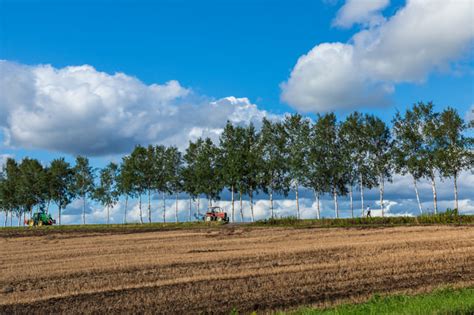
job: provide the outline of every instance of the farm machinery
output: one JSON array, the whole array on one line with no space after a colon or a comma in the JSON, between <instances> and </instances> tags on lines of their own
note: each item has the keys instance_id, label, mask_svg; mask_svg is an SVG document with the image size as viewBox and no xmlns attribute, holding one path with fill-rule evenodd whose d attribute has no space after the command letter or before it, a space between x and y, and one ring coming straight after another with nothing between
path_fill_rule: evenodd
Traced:
<instances>
[{"instance_id":1,"label":"farm machinery","mask_svg":"<svg viewBox=\"0 0 474 315\"><path fill-rule=\"evenodd\" d=\"M30 226L52 225L56 223L56 220L53 219L51 215L43 211L39 212L35 212L32 217L24 222L26 224Z\"/></svg>"},{"instance_id":2,"label":"farm machinery","mask_svg":"<svg viewBox=\"0 0 474 315\"><path fill-rule=\"evenodd\" d=\"M229 222L229 217L225 211L224 210L224 209L218 206L212 206L214 207L209 207L206 213L199 218L197 218L206 222L210 222L214 221L218 222L227 223Z\"/></svg>"}]
</instances>

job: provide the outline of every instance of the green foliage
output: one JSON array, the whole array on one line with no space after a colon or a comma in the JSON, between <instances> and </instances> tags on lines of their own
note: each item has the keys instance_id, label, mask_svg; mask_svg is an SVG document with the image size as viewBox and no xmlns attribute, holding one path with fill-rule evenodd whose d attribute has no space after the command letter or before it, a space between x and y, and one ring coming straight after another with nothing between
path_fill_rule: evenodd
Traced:
<instances>
[{"instance_id":1,"label":"green foliage","mask_svg":"<svg viewBox=\"0 0 474 315\"><path fill-rule=\"evenodd\" d=\"M77 182L75 179L77 174L63 158L59 158L52 161L49 168L48 172L49 186L49 191L51 195L51 199L56 203L59 209L59 225L61 222L61 209L65 209L67 205L71 203L71 202L75 196Z\"/></svg>"},{"instance_id":2,"label":"green foliage","mask_svg":"<svg viewBox=\"0 0 474 315\"><path fill-rule=\"evenodd\" d=\"M106 207L107 211L107 224L109 224L109 218L110 208L114 206L118 201L120 192L117 183L118 174L119 168L115 163L110 163L100 171L100 182L95 190L93 195L95 200L96 200Z\"/></svg>"}]
</instances>

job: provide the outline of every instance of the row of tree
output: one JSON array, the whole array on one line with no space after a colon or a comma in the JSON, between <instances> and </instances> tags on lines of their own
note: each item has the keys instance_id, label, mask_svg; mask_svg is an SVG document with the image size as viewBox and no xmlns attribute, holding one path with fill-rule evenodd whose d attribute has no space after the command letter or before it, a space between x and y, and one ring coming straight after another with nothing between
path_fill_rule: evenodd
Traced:
<instances>
[{"instance_id":1,"label":"row of tree","mask_svg":"<svg viewBox=\"0 0 474 315\"><path fill-rule=\"evenodd\" d=\"M378 187L382 214L384 216L384 185L395 173L411 175L420 212L423 213L417 186L419 179L426 178L431 181L433 192L433 209L437 212L436 176L453 179L455 208L459 208L457 184L459 174L462 170L474 168L473 139L465 134L469 127L452 107L440 113L434 112L433 104L418 103L404 113L397 113L393 120L392 130L377 116L355 112L339 123L333 113L317 116L314 122L298 114L286 116L282 121L263 120L259 131L253 126L236 126L228 122L217 145L208 138L191 142L183 155L176 147L166 147L161 145L137 146L130 155L125 156L120 164L110 163L98 172L90 166L87 158L78 156L74 167L60 157L44 168L37 160L26 158L19 163L11 158L7 160L0 178L0 208L5 211L5 219L32 212L35 207L47 211L52 201L58 206L61 223L61 211L76 198L82 199L83 224L86 222L86 203L88 199L95 200L107 208L107 222L109 222L109 211L123 195L125 202L123 222L127 222L127 210L129 199L137 197L141 223L143 223L142 196L148 197L148 222L152 222L151 197L161 192L163 200L163 221L166 221L165 196L174 194L176 198L176 222L178 218L178 194L185 193L189 195L189 220L191 220L193 200L197 202L197 215L200 211L199 200L205 195L211 206L225 188L231 193L231 219L235 222L236 210L235 203L237 194L240 205L240 220L244 220L242 197L247 194L250 202L251 221L254 220L253 197L261 191L269 196L269 207L273 218L273 199L275 194L286 196L293 190L296 197L296 216L300 219L299 190L303 187L313 190L317 205L316 216L320 217L320 199L325 194L331 195L334 201L335 217L339 217L338 197L349 195L351 213L354 217L353 195L354 187L360 191L361 215L364 215L364 190Z\"/></svg>"}]
</instances>

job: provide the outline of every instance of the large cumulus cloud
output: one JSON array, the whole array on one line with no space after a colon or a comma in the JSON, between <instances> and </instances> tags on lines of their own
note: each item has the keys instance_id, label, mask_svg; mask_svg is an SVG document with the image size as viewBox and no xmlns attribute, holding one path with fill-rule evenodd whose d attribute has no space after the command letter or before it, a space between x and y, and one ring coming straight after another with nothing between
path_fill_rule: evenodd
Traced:
<instances>
[{"instance_id":1,"label":"large cumulus cloud","mask_svg":"<svg viewBox=\"0 0 474 315\"><path fill-rule=\"evenodd\" d=\"M339 12L334 22L337 26L348 27L355 23L362 24L362 29L353 36L348 43L323 43L316 46L308 53L299 58L287 82L282 83L282 99L299 110L315 112L354 108L360 106L371 106L388 104L396 84L404 82L417 83L423 82L431 72L449 70L453 62L461 60L467 55L472 47L474 35L473 17L474 13L474 2L469 0L408 0L406 5L389 18L383 17L380 13L388 1L348 1Z\"/></svg>"},{"instance_id":2,"label":"large cumulus cloud","mask_svg":"<svg viewBox=\"0 0 474 315\"><path fill-rule=\"evenodd\" d=\"M217 137L228 119L236 124L258 123L267 113L260 110L246 98L227 97L216 101L196 94L191 90L180 85L179 81L170 81L163 84L145 84L136 78L122 73L110 74L98 71L89 65L67 67L58 69L48 65L28 66L0 60L0 109L2 113L0 117L0 124L6 144L14 147L37 148L76 154L101 155L128 152L135 144L161 143L183 147L191 140L201 136Z\"/></svg>"}]
</instances>

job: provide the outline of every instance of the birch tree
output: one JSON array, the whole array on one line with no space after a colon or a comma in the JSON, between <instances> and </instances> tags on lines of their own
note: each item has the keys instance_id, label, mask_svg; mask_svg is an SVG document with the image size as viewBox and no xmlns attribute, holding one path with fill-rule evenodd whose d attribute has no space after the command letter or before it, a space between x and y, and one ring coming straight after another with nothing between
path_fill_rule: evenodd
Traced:
<instances>
[{"instance_id":1,"label":"birch tree","mask_svg":"<svg viewBox=\"0 0 474 315\"><path fill-rule=\"evenodd\" d=\"M244 131L244 138L243 145L244 147L243 158L245 162L245 166L243 172L243 177L242 181L243 185L243 189L247 192L249 198L251 217L253 223L255 220L253 198L255 193L257 193L262 184L259 181L262 164L259 139L260 135L251 123Z\"/></svg>"},{"instance_id":2,"label":"birch tree","mask_svg":"<svg viewBox=\"0 0 474 315\"><path fill-rule=\"evenodd\" d=\"M394 144L394 149L393 151L395 163L395 171L403 175L408 174L412 177L413 185L420 213L423 214L417 183L423 176L424 172L424 168L422 159L419 153L423 143L423 138L420 132L420 125L419 118L412 109L408 109L403 115L397 112L392 122L393 126Z\"/></svg>"},{"instance_id":3,"label":"birch tree","mask_svg":"<svg viewBox=\"0 0 474 315\"><path fill-rule=\"evenodd\" d=\"M136 146L130 156L131 161L132 165L132 171L133 175L132 178L132 182L134 193L138 196L139 202L139 211L140 223L143 224L142 198L142 196L146 190L149 184L147 183L146 172L150 171L149 161L147 161L147 149L141 146Z\"/></svg>"},{"instance_id":4,"label":"birch tree","mask_svg":"<svg viewBox=\"0 0 474 315\"><path fill-rule=\"evenodd\" d=\"M307 171L305 175L305 184L307 187L312 189L315 197L316 207L316 216L319 220L321 218L320 199L323 194L331 191L327 180L328 172L328 167L325 154L326 152L326 146L324 142L322 142L323 137L322 136L323 130L319 130L323 125L318 121L311 126L308 147L309 145L309 150L307 162Z\"/></svg>"},{"instance_id":5,"label":"birch tree","mask_svg":"<svg viewBox=\"0 0 474 315\"><path fill-rule=\"evenodd\" d=\"M61 224L61 214L62 210L66 208L72 201L76 196L76 175L75 170L71 168L70 164L65 161L63 157L52 161L49 168L49 185L51 193L51 198L56 204L58 208L58 223Z\"/></svg>"},{"instance_id":6,"label":"birch tree","mask_svg":"<svg viewBox=\"0 0 474 315\"><path fill-rule=\"evenodd\" d=\"M127 214L129 198L133 197L135 196L134 181L133 175L134 177L133 161L130 156L125 156L122 158L122 162L120 166L119 175L117 179L118 190L120 194L125 196L124 215L123 219L123 223L126 224L127 222Z\"/></svg>"},{"instance_id":7,"label":"birch tree","mask_svg":"<svg viewBox=\"0 0 474 315\"><path fill-rule=\"evenodd\" d=\"M80 196L83 202L82 205L82 223L85 224L86 222L86 205L87 197L92 197L94 190L94 169L90 165L88 157L78 156L76 158L75 165L73 170L74 174L74 185L73 189L75 190L74 194Z\"/></svg>"},{"instance_id":8,"label":"birch tree","mask_svg":"<svg viewBox=\"0 0 474 315\"><path fill-rule=\"evenodd\" d=\"M283 125L279 122L272 122L263 117L261 133L260 134L259 146L261 154L261 165L259 174L260 178L259 181L264 192L269 195L271 218L274 218L274 194L282 195L286 197L290 189L287 160L285 159L286 141Z\"/></svg>"},{"instance_id":9,"label":"birch tree","mask_svg":"<svg viewBox=\"0 0 474 315\"><path fill-rule=\"evenodd\" d=\"M297 218L300 219L299 194L299 185L304 182L306 170L305 167L308 154L308 147L307 145L309 137L309 127L310 123L308 119L298 114L294 114L285 117L283 124L285 132L286 145L287 151L287 160L289 171L292 181L292 185L295 192Z\"/></svg>"},{"instance_id":10,"label":"birch tree","mask_svg":"<svg viewBox=\"0 0 474 315\"><path fill-rule=\"evenodd\" d=\"M242 179L243 167L244 166L242 152L242 145L243 141L242 134L240 131L240 127L235 127L228 121L220 137L219 158L221 166L222 164L221 174L224 184L231 193L231 214L232 222L235 222L235 193Z\"/></svg>"},{"instance_id":11,"label":"birch tree","mask_svg":"<svg viewBox=\"0 0 474 315\"><path fill-rule=\"evenodd\" d=\"M368 148L370 156L369 158L371 167L370 168L373 172L374 178L376 176L379 187L380 204L382 217L385 215L384 200L384 185L386 180L391 181L392 169L392 146L390 130L382 120L374 115L371 115L366 117L366 137L368 144Z\"/></svg>"},{"instance_id":12,"label":"birch tree","mask_svg":"<svg viewBox=\"0 0 474 315\"><path fill-rule=\"evenodd\" d=\"M458 181L459 173L464 170L473 168L474 154L472 150L474 149L474 138L464 135L468 128L468 126L459 115L457 111L453 108L449 107L441 113L439 118L440 122L439 131L439 139L441 148L440 152L441 172L444 177L450 177L453 179L454 195L454 209L460 210L458 200Z\"/></svg>"},{"instance_id":13,"label":"birch tree","mask_svg":"<svg viewBox=\"0 0 474 315\"><path fill-rule=\"evenodd\" d=\"M118 202L119 196L119 189L117 184L117 180L119 176L119 169L117 164L113 163L109 163L107 166L100 171L99 183L98 187L94 190L94 198L102 205L106 207L107 217L106 223L109 224L110 222L110 209Z\"/></svg>"},{"instance_id":14,"label":"birch tree","mask_svg":"<svg viewBox=\"0 0 474 315\"><path fill-rule=\"evenodd\" d=\"M329 187L334 201L335 218L339 218L339 214L338 195L347 195L347 174L346 170L347 166L347 160L343 150L341 150L342 143L339 132L339 127L334 113L331 113L323 115L318 115L315 125L315 139L313 140L322 144L320 155L324 156L324 163L320 171L324 176L325 179L324 186Z\"/></svg>"},{"instance_id":15,"label":"birch tree","mask_svg":"<svg viewBox=\"0 0 474 315\"><path fill-rule=\"evenodd\" d=\"M180 151L175 147L169 147L166 151L165 170L166 168L166 183L165 185L167 193L175 195L175 222L178 223L178 197L179 193L183 190L182 169L182 157Z\"/></svg>"}]
</instances>

